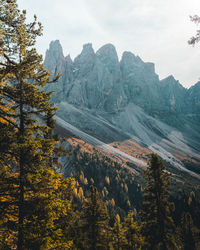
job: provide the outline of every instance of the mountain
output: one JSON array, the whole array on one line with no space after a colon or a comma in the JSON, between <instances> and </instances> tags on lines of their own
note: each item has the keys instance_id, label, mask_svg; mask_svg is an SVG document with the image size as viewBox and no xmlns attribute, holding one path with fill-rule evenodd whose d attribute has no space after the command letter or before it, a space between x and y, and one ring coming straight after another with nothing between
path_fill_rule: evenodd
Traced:
<instances>
[{"instance_id":1,"label":"mountain","mask_svg":"<svg viewBox=\"0 0 200 250\"><path fill-rule=\"evenodd\" d=\"M187 102L188 110L190 113L199 114L200 114L200 82L198 82L198 83L191 87L188 91Z\"/></svg>"},{"instance_id":2,"label":"mountain","mask_svg":"<svg viewBox=\"0 0 200 250\"><path fill-rule=\"evenodd\" d=\"M48 92L54 90L52 100L59 108L57 115L57 122L59 126L96 147L102 148L120 157L128 159L134 162L133 158L138 159L145 164L151 152L155 152L174 167L180 171L188 172L197 177L200 172L200 82L188 89L184 88L172 75L162 80L161 81L156 73L154 64L150 62L145 62L139 57L130 52L124 52L120 61L115 48L112 44L103 45L96 53L90 43L84 45L80 54L73 61L70 56L64 57L62 48L59 40L51 42L45 58L44 65L53 77L59 72L63 75L57 83L47 85Z\"/></svg>"}]
</instances>

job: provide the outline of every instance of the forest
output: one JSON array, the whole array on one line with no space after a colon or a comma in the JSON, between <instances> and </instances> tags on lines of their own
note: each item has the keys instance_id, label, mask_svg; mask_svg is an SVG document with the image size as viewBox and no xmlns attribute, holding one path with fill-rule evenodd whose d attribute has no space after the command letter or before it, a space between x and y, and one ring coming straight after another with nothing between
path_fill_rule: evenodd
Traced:
<instances>
[{"instance_id":1,"label":"forest","mask_svg":"<svg viewBox=\"0 0 200 250\"><path fill-rule=\"evenodd\" d=\"M42 35L42 26L35 15L32 23L27 23L26 16L26 11L19 10L15 0L0 0L0 249L88 249L92 250L99 249L186 249L200 249L200 205L195 196L195 190L189 194L181 193L179 199L175 198L171 194L170 182L172 177L161 158L154 154L150 157L148 167L143 171L142 185L137 182L137 178L126 169L116 162L96 152L91 155L86 152L82 152L79 147L70 152L74 158L74 173L62 173L62 166L58 158L67 153L60 143L59 138L54 132L55 123L54 116L57 109L51 101L51 93L44 90L45 85L53 83L59 79L60 73L53 80L48 72L44 69L42 56L37 53L35 46L37 38Z\"/></svg>"}]
</instances>

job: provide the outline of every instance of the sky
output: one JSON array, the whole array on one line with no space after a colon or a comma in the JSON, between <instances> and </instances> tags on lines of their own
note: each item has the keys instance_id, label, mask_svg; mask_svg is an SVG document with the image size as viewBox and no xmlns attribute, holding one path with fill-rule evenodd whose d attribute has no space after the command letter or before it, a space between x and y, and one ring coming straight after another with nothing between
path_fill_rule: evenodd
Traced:
<instances>
[{"instance_id":1,"label":"sky","mask_svg":"<svg viewBox=\"0 0 200 250\"><path fill-rule=\"evenodd\" d=\"M39 20L44 25L43 36L38 39L37 45L37 49L39 53L44 55L52 40L60 40L63 50L65 56L69 54L74 58L81 53L83 44L88 43L92 43L95 51L105 44L112 43L116 48L120 60L121 56L124 51L130 51L136 55L140 56L143 61L155 63L156 72L161 80L162 79L172 74L184 87L188 88L200 80L200 43L195 46L188 45L187 41L196 34L196 30L200 28L189 20L191 15L200 15L200 0L100 0L18 0L17 2L20 9L27 9L27 20L31 21L35 13Z\"/></svg>"}]
</instances>

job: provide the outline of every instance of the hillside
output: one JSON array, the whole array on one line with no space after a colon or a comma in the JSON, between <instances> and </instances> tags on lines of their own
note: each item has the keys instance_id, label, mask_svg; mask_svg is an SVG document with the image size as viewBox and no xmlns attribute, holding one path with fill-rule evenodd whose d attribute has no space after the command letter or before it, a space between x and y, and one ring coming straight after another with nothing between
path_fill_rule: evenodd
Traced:
<instances>
[{"instance_id":1,"label":"hillside","mask_svg":"<svg viewBox=\"0 0 200 250\"><path fill-rule=\"evenodd\" d=\"M73 62L70 56L64 57L61 44L57 40L50 43L49 51L47 49L44 65L51 72L52 78L59 72L63 74L58 83L51 84L47 88L48 91L54 90L52 100L59 108L56 119L59 125L63 125L64 127L92 145L112 152L121 157L131 158L136 164L145 165L149 155L152 151L156 153L173 166L180 171L189 172L193 175L198 175L200 167L200 156L199 152L200 144L200 119L199 106L200 98L199 91L200 85L198 83L189 89L185 89L172 75L161 81L155 71L155 67L153 63L143 62L141 58L130 52L124 52L120 61L114 46L110 44L105 45L95 53L91 44L84 45L81 54L76 57Z\"/></svg>"}]
</instances>

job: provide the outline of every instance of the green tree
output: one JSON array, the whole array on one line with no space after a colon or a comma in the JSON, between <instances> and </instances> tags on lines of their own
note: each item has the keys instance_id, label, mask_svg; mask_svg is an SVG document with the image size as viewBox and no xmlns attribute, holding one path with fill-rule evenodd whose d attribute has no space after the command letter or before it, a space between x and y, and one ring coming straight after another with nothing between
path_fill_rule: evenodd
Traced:
<instances>
[{"instance_id":1,"label":"green tree","mask_svg":"<svg viewBox=\"0 0 200 250\"><path fill-rule=\"evenodd\" d=\"M144 240L141 231L141 226L138 225L136 221L134 221L134 212L130 210L127 216L124 220L123 227L124 225L126 240L127 238L127 245L126 249L128 250L129 249L142 249L143 243L144 245Z\"/></svg>"},{"instance_id":2,"label":"green tree","mask_svg":"<svg viewBox=\"0 0 200 250\"><path fill-rule=\"evenodd\" d=\"M50 82L49 74L43 67L42 60L42 56L38 55L34 47L37 37L42 35L42 24L37 22L36 16L34 16L34 22L26 24L26 11L20 11L15 0L0 0L0 126L1 130L0 135L0 185L0 216L0 238L4 240L0 242L4 248L33 249L37 246L37 249L52 249L54 244L59 248L67 248L71 243L68 244L62 237L62 233L56 222L70 210L69 196L65 193L70 193L73 187L73 179L65 180L53 171L59 167L58 160L58 141L54 140L51 134L52 129L54 125L53 116L56 109L50 102L51 93L44 92L45 83ZM57 81L58 77L52 81Z\"/></svg>"},{"instance_id":3,"label":"green tree","mask_svg":"<svg viewBox=\"0 0 200 250\"><path fill-rule=\"evenodd\" d=\"M114 249L119 250L127 249L126 248L127 244L127 240L125 234L125 230L120 221L120 217L118 213L115 218L115 220L113 228L113 239L112 244L114 248Z\"/></svg>"},{"instance_id":4,"label":"green tree","mask_svg":"<svg viewBox=\"0 0 200 250\"><path fill-rule=\"evenodd\" d=\"M35 188L26 192L26 204L24 212L24 217L25 221L24 226L24 244L25 249L69 249L73 246L73 242L71 238L67 234L69 234L69 230L68 226L65 222L68 218L69 214L71 214L71 198L75 182L72 178L66 178L61 174L56 173L55 171L50 168L45 168L37 171L33 174L29 174L27 178L30 184Z\"/></svg>"},{"instance_id":5,"label":"green tree","mask_svg":"<svg viewBox=\"0 0 200 250\"><path fill-rule=\"evenodd\" d=\"M147 246L147 249L177 249L175 241L173 234L174 227L174 223L171 215L171 211L174 205L168 201L169 196L170 180L170 174L166 170L166 168L162 160L156 154L152 154L149 164L147 168L144 172L146 182L146 186L144 190L144 200L142 204L142 218L143 224L142 228L145 238Z\"/></svg>"},{"instance_id":6,"label":"green tree","mask_svg":"<svg viewBox=\"0 0 200 250\"><path fill-rule=\"evenodd\" d=\"M199 231L194 225L192 218L190 213L187 212L187 213L184 212L181 217L181 222L179 227L178 230L180 237L181 242L183 245L183 249L186 250L193 250L198 249L197 246L198 237Z\"/></svg>"},{"instance_id":7,"label":"green tree","mask_svg":"<svg viewBox=\"0 0 200 250\"><path fill-rule=\"evenodd\" d=\"M97 190L94 186L90 186L90 195L89 199L85 199L83 202L82 210L81 212L79 225L80 233L80 238L82 243L83 249L89 249L93 250L100 249L107 249L108 245L107 246L108 239L107 241L108 233L108 225L109 217L107 209L103 203Z\"/></svg>"}]
</instances>

